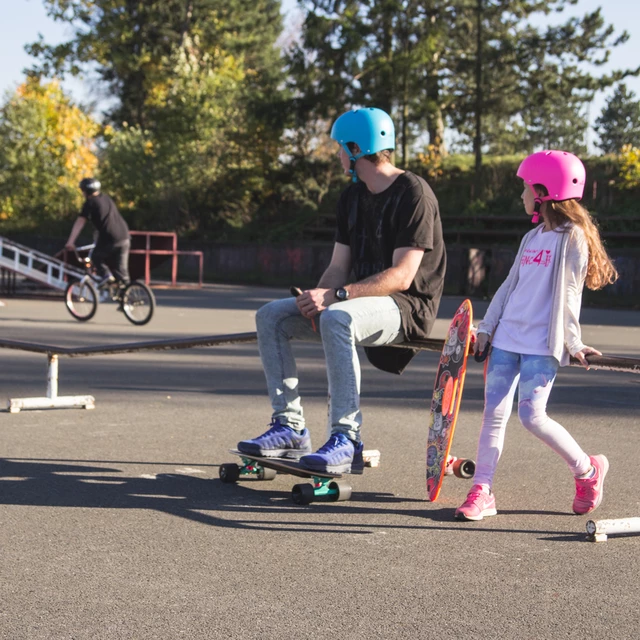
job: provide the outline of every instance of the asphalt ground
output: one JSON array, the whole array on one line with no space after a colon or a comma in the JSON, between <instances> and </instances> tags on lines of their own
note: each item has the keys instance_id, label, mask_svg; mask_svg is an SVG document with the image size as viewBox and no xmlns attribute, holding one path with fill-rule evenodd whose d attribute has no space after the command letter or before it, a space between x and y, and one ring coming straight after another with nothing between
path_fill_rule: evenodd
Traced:
<instances>
[{"instance_id":1,"label":"asphalt ground","mask_svg":"<svg viewBox=\"0 0 640 640\"><path fill-rule=\"evenodd\" d=\"M237 460L228 452L239 440L263 432L270 415L256 344L60 359L59 395L93 394L97 408L0 412L0 636L3 640L233 638L513 638L640 637L640 536L613 537L600 545L585 541L586 517L571 514L574 484L564 462L511 419L494 487L499 515L474 524L454 521L453 514L472 483L447 476L438 503L425 502L425 450L428 414L438 354L422 352L401 377L379 372L363 360L364 446L382 451L381 466L353 479L352 501L296 506L289 497L294 478L279 475L272 483L249 480L231 486L218 480L218 465ZM209 286L202 290L157 290L158 310L149 326L133 327L110 305L102 305L93 321L83 324L71 319L60 300L8 300L0 310L0 333L4 338L72 347L253 331L255 309L287 291L237 286ZM611 464L603 503L591 518L639 517L640 376L571 368L559 372L548 413L567 427L588 453L606 453ZM640 356L640 312L584 309L583 339L607 354ZM0 400L46 395L46 356L0 348ZM317 447L325 440L326 380L320 346L297 344L306 417ZM453 448L454 455L474 457L481 416L483 391L481 366L471 361ZM432 337L442 337L460 299L445 298ZM487 303L473 302L479 318Z\"/></svg>"}]
</instances>

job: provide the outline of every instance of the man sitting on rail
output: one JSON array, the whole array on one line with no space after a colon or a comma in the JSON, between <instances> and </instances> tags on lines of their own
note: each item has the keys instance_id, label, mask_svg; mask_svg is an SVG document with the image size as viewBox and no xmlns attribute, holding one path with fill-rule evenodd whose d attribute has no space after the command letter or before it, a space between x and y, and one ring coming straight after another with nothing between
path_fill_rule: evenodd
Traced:
<instances>
[{"instance_id":1,"label":"man sitting on rail","mask_svg":"<svg viewBox=\"0 0 640 640\"><path fill-rule=\"evenodd\" d=\"M271 428L261 436L238 443L238 451L259 456L300 458L300 464L311 470L343 473L362 468L360 392L360 365L355 345L364 345L370 361L380 369L400 374L416 352L383 345L427 338L436 316L442 292L446 265L446 255L437 200L429 185L415 174L395 167L390 160L396 142L394 126L388 114L377 108L365 108L346 112L333 125L331 136L339 144L339 158L345 173L353 181L344 191L338 203L336 240L331 261L315 288L303 292L297 297L270 302L259 310L256 317L259 348L273 410ZM321 341L325 352L330 398L331 438L313 454L299 393L297 368L291 350L290 340ZM348 280L353 270L355 282Z\"/></svg>"}]
</instances>

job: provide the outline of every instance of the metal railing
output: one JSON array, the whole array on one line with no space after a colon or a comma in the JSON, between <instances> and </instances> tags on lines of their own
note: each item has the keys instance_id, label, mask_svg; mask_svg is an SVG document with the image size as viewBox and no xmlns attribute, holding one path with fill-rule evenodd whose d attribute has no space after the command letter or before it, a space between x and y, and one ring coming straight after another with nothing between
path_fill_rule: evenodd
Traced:
<instances>
[{"instance_id":1,"label":"metal railing","mask_svg":"<svg viewBox=\"0 0 640 640\"><path fill-rule=\"evenodd\" d=\"M159 340L89 347L65 347L0 339L0 348L10 349L45 354L48 360L47 393L46 397L8 399L8 410L12 413L16 413L23 409L29 409L83 407L92 410L95 406L95 398L91 396L58 396L58 357L85 357L95 355L110 355L148 351L162 351L236 344L244 344L257 342L257 332L246 332L233 334ZM640 359L633 358L591 355L586 358L593 369L640 374ZM396 348L414 349L441 352L444 345L444 339L429 339L422 341L417 341L391 345ZM581 363L572 357L570 365L580 367Z\"/></svg>"},{"instance_id":2,"label":"metal railing","mask_svg":"<svg viewBox=\"0 0 640 640\"><path fill-rule=\"evenodd\" d=\"M69 274L75 279L79 279L84 275L84 271L68 264L63 261L12 241L0 235L0 267L56 289L64 291L67 287Z\"/></svg>"}]
</instances>

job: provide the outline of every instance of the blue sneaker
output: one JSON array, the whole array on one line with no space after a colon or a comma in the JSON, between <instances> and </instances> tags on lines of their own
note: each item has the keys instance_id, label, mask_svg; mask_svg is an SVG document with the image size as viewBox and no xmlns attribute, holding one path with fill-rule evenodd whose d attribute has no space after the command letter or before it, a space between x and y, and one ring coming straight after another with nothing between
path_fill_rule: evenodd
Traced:
<instances>
[{"instance_id":1,"label":"blue sneaker","mask_svg":"<svg viewBox=\"0 0 640 640\"><path fill-rule=\"evenodd\" d=\"M277 418L272 421L271 426L265 433L253 439L238 442L237 448L240 452L255 456L291 458L296 459L312 451L310 435L306 427L301 433L286 425L282 425Z\"/></svg>"},{"instance_id":2,"label":"blue sneaker","mask_svg":"<svg viewBox=\"0 0 640 640\"><path fill-rule=\"evenodd\" d=\"M300 465L307 470L332 473L362 473L364 468L363 453L363 444L354 442L342 433L334 433L329 439L317 452L300 458Z\"/></svg>"}]
</instances>

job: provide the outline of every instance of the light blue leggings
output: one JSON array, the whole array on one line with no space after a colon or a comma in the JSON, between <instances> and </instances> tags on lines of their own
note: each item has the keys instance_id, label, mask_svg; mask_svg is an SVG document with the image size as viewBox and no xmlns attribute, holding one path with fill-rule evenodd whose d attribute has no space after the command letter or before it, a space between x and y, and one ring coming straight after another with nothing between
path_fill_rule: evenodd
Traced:
<instances>
[{"instance_id":1,"label":"light blue leggings","mask_svg":"<svg viewBox=\"0 0 640 640\"><path fill-rule=\"evenodd\" d=\"M565 460L576 477L587 473L591 466L590 459L564 427L547 416L546 407L559 365L555 357L519 354L493 347L490 355L485 386L485 404L477 457L474 484L481 484L491 488L494 476L503 447L507 423L512 411L516 387L518 388L518 417L525 428L548 445Z\"/></svg>"}]
</instances>

